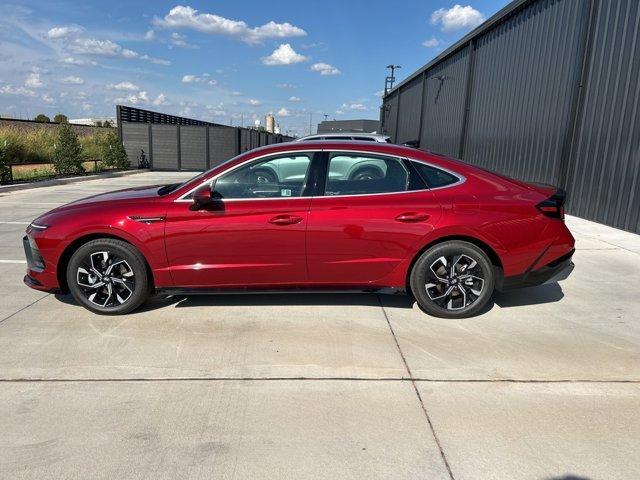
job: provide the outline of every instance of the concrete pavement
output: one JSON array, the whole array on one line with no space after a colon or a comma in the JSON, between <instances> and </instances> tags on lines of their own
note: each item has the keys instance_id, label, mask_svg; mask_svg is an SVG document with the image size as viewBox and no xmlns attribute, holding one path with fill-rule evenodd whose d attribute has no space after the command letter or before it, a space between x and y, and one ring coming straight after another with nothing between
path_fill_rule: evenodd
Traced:
<instances>
[{"instance_id":1,"label":"concrete pavement","mask_svg":"<svg viewBox=\"0 0 640 480\"><path fill-rule=\"evenodd\" d=\"M0 404L0 478L430 478L456 479L549 478L632 479L640 477L640 302L637 292L640 268L640 236L569 217L567 222L577 238L576 269L566 282L496 296L494 306L480 317L456 321L428 317L405 298L371 294L253 295L154 299L140 311L124 317L98 317L73 304L70 298L39 293L21 285L24 268L21 238L28 221L52 207L88 195L129 186L177 181L191 174L155 172L0 194Z\"/></svg>"}]
</instances>

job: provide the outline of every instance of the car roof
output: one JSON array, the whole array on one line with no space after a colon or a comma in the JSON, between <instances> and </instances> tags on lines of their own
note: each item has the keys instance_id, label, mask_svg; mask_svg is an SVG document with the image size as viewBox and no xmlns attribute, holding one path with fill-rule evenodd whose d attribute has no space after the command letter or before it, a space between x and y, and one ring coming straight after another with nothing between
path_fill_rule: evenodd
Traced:
<instances>
[{"instance_id":1,"label":"car roof","mask_svg":"<svg viewBox=\"0 0 640 480\"><path fill-rule=\"evenodd\" d=\"M302 141L309 139L313 139L319 137L344 137L348 138L353 137L363 137L375 139L385 140L389 138L389 136L381 134L374 133L354 132L327 132L325 133L320 133L306 136L300 138L296 140L297 142Z\"/></svg>"}]
</instances>

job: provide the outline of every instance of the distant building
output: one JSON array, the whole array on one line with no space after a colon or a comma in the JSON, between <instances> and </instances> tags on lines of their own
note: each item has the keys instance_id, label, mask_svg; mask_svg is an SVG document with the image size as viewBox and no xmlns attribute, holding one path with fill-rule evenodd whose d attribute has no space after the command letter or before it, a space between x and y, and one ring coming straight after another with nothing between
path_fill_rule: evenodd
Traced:
<instances>
[{"instance_id":1,"label":"distant building","mask_svg":"<svg viewBox=\"0 0 640 480\"><path fill-rule=\"evenodd\" d=\"M270 133L274 133L275 131L275 119L273 115L269 113L265 116L265 125L266 131Z\"/></svg>"},{"instance_id":2,"label":"distant building","mask_svg":"<svg viewBox=\"0 0 640 480\"><path fill-rule=\"evenodd\" d=\"M379 133L380 123L378 120L358 119L354 120L339 120L323 121L318 124L317 131L318 134L324 133L339 132L370 133Z\"/></svg>"},{"instance_id":3,"label":"distant building","mask_svg":"<svg viewBox=\"0 0 640 480\"><path fill-rule=\"evenodd\" d=\"M67 121L71 124L95 126L98 125L102 126L107 120L113 127L117 126L117 122L116 118L112 117L97 117L95 118L86 118L70 119Z\"/></svg>"}]
</instances>

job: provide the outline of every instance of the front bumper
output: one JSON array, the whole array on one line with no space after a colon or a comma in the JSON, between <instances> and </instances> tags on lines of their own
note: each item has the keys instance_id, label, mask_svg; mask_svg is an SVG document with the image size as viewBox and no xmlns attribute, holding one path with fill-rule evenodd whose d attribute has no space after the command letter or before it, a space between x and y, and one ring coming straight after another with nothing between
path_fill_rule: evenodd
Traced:
<instances>
[{"instance_id":1,"label":"front bumper","mask_svg":"<svg viewBox=\"0 0 640 480\"><path fill-rule=\"evenodd\" d=\"M571 251L546 265L536 270L528 271L521 275L504 278L497 286L498 290L503 291L518 288L537 286L547 283L551 283L565 280L570 275L574 268L572 257L576 250Z\"/></svg>"},{"instance_id":2,"label":"front bumper","mask_svg":"<svg viewBox=\"0 0 640 480\"><path fill-rule=\"evenodd\" d=\"M60 291L57 280L55 270L55 265L46 264L41 254L35 241L30 235L23 236L23 246L27 263L27 273L23 280L25 284L31 288L42 291L53 293L57 293Z\"/></svg>"}]
</instances>

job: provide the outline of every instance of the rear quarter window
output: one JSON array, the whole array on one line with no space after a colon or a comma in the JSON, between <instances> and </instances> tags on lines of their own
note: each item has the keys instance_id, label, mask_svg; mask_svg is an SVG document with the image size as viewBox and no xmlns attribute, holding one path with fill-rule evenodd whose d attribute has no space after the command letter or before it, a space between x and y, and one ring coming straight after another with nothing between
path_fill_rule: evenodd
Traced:
<instances>
[{"instance_id":1,"label":"rear quarter window","mask_svg":"<svg viewBox=\"0 0 640 480\"><path fill-rule=\"evenodd\" d=\"M454 184L460 181L460 178L450 173L427 164L416 162L412 162L420 175L429 188L439 188Z\"/></svg>"}]
</instances>

